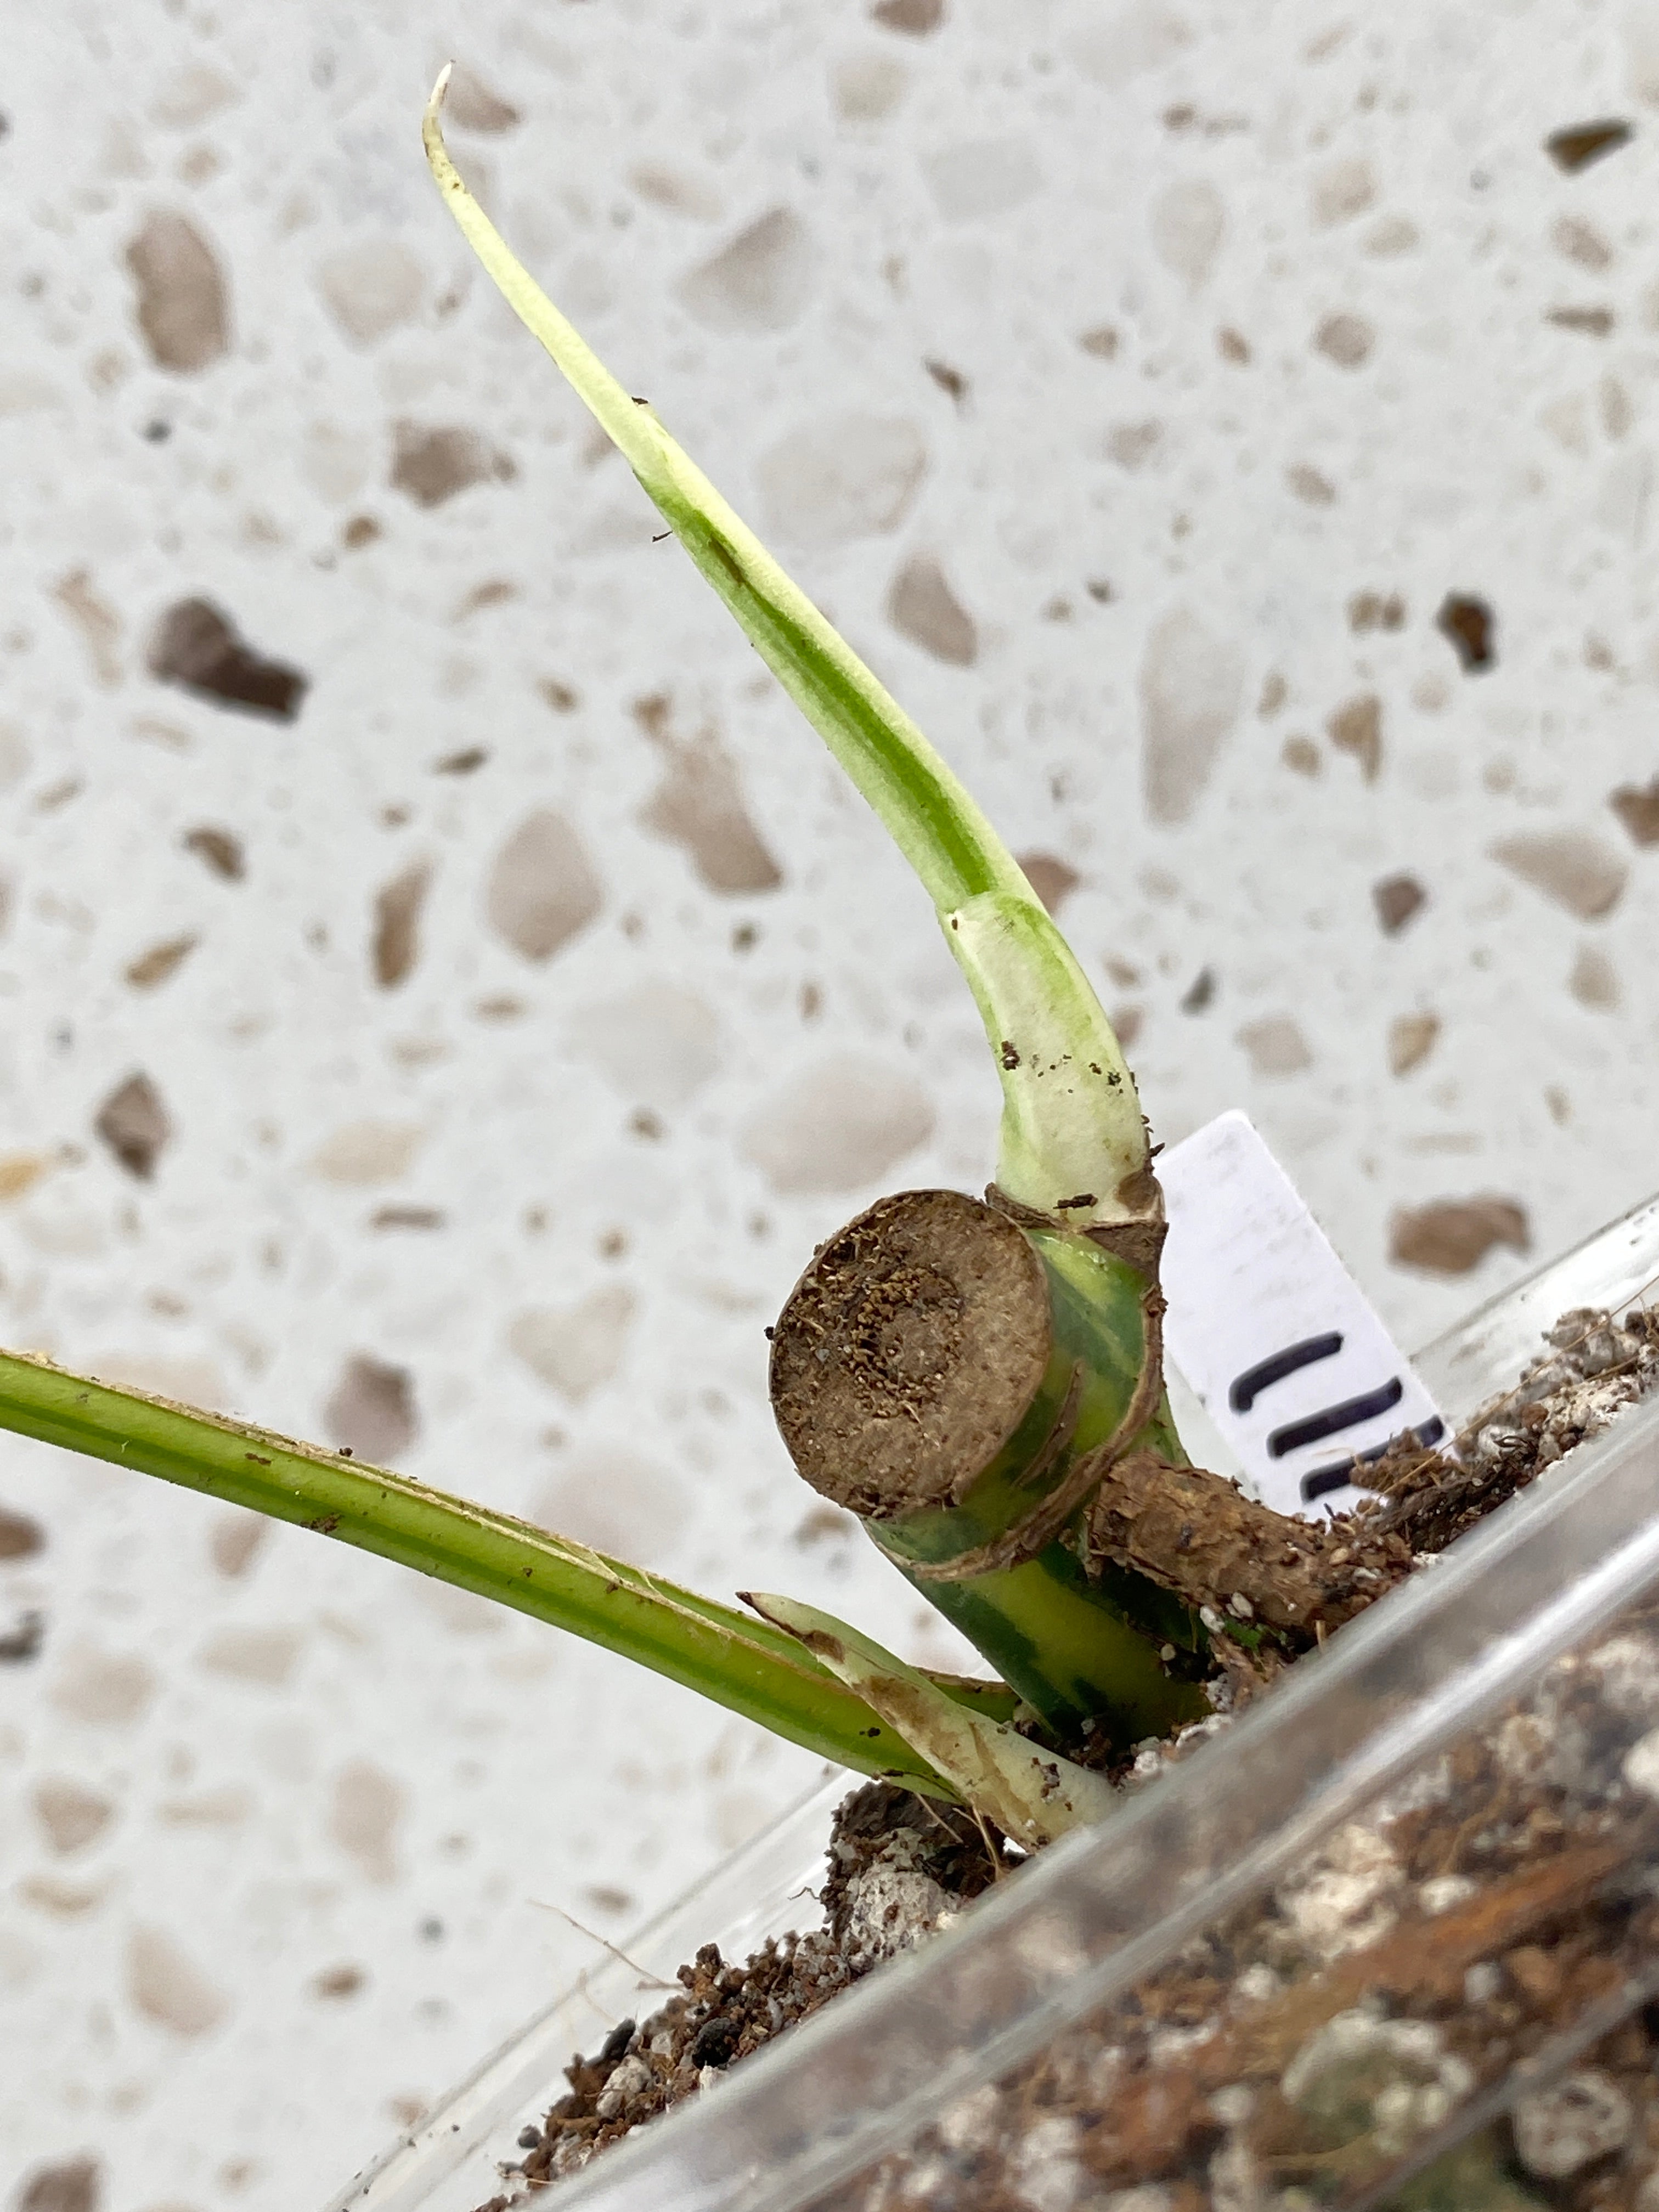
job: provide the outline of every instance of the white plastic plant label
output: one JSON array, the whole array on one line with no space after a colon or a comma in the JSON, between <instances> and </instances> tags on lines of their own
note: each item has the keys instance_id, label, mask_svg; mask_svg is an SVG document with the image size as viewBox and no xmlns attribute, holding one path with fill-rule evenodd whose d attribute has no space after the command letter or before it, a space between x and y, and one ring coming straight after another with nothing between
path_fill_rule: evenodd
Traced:
<instances>
[{"instance_id":1,"label":"white plastic plant label","mask_svg":"<svg viewBox=\"0 0 1659 2212\"><path fill-rule=\"evenodd\" d=\"M1378 1457L1390 1441L1409 1429L1425 1444L1440 1439L1446 1427L1438 1410L1247 1115L1232 1109L1161 1155L1158 1164L1170 1221L1161 1274L1168 1304L1164 1334L1170 1355L1263 1501L1281 1511L1316 1516L1352 1507L1361 1496L1351 1481L1354 1461Z\"/></svg>"}]
</instances>

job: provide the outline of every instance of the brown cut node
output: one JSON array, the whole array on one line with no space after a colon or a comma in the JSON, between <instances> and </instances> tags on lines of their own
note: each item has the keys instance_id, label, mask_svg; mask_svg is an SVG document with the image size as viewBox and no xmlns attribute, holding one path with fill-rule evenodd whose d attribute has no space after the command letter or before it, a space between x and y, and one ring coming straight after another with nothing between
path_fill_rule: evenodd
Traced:
<instances>
[{"instance_id":1,"label":"brown cut node","mask_svg":"<svg viewBox=\"0 0 1659 2212\"><path fill-rule=\"evenodd\" d=\"M1046 1275L1036 1252L1015 1224L963 1193L925 1189L884 1197L828 1241L792 1291L775 1330L769 1377L774 1416L799 1474L817 1492L873 1522L957 1504L1027 1414L1049 1364L1052 1330Z\"/></svg>"},{"instance_id":2,"label":"brown cut node","mask_svg":"<svg viewBox=\"0 0 1659 2212\"><path fill-rule=\"evenodd\" d=\"M1013 1199L994 1182L986 1188L985 1197L988 1206L1025 1228L1062 1233L1079 1233L1097 1246L1135 1268L1150 1284L1157 1285L1167 1226L1163 1213L1162 1191L1151 1168L1137 1171L1121 1184L1115 1195L1137 1207L1136 1217L1111 1223L1094 1223L1078 1231L1061 1212L1046 1212Z\"/></svg>"},{"instance_id":3,"label":"brown cut node","mask_svg":"<svg viewBox=\"0 0 1659 2212\"><path fill-rule=\"evenodd\" d=\"M1195 1607L1202 1605L1308 1644L1352 1617L1411 1571L1412 1550L1399 1535L1373 1532L1366 1517L1315 1522L1285 1516L1247 1498L1231 1480L1201 1468L1173 1467L1149 1450L1127 1455L1102 1473L1086 1524L1085 1559L1133 1568Z\"/></svg>"},{"instance_id":4,"label":"brown cut node","mask_svg":"<svg viewBox=\"0 0 1659 2212\"><path fill-rule=\"evenodd\" d=\"M1114 1256L1127 1263L1154 1284L1158 1281L1161 1255L1167 1232L1167 1224L1160 1219L1093 1224L1082 1232L1092 1242Z\"/></svg>"}]
</instances>

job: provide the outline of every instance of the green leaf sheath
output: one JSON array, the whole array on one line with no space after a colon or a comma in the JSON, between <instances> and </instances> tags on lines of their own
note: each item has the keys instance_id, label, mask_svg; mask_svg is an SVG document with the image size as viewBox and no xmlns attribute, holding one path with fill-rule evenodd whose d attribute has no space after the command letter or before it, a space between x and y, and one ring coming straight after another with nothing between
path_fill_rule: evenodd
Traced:
<instances>
[{"instance_id":1,"label":"green leaf sheath","mask_svg":"<svg viewBox=\"0 0 1659 2212\"><path fill-rule=\"evenodd\" d=\"M1048 1747L1033 1742L1014 1728L967 1713L932 1680L859 1632L810 1607L781 1596L754 1594L747 1601L763 1617L788 1630L927 1753L974 1808L994 1820L1006 1834L1029 1849L1052 1841L1077 1827L1103 1820L1115 1808L1115 1792L1105 1777L1072 1763Z\"/></svg>"},{"instance_id":2,"label":"green leaf sheath","mask_svg":"<svg viewBox=\"0 0 1659 2212\"><path fill-rule=\"evenodd\" d=\"M0 1427L143 1472L345 1542L540 1619L642 1664L830 1760L950 1798L956 1793L872 1710L781 1631L629 1565L409 1480L262 1431L68 1373L42 1361L0 1352ZM947 1681L945 1691L972 1709L1004 1718L1012 1701L1004 1691Z\"/></svg>"},{"instance_id":3,"label":"green leaf sheath","mask_svg":"<svg viewBox=\"0 0 1659 2212\"><path fill-rule=\"evenodd\" d=\"M915 1586L963 1632L1063 1740L1091 1718L1125 1745L1204 1717L1210 1709L1194 1677L1204 1672L1207 1640L1195 1616L1176 1599L1135 1572L1111 1569L1091 1581L1071 1546L1058 1539L1030 1561L957 1582L915 1579ZM1111 1437L1126 1413L1145 1358L1144 1282L1136 1271L1083 1237L1027 1231L1047 1273L1054 1336L1050 1364L1025 1419L959 1505L866 1525L896 1565L951 1561L1000 1536L1061 1481L1078 1461ZM1026 1479L1054 1427L1075 1374L1081 1378L1075 1425L1069 1442L1035 1483ZM1164 1402L1132 1443L1182 1465L1185 1461Z\"/></svg>"},{"instance_id":4,"label":"green leaf sheath","mask_svg":"<svg viewBox=\"0 0 1659 2212\"><path fill-rule=\"evenodd\" d=\"M1097 997L1017 864L967 790L907 714L663 427L653 410L620 384L519 263L459 177L444 145L439 117L447 71L428 104L422 133L431 171L454 220L505 299L615 443L692 560L879 817L928 893L980 1007L1006 1100L996 1180L1012 1198L1041 1212L1088 1191L1089 1203L1067 1215L1075 1228L1156 1217L1158 1202L1135 1089Z\"/></svg>"}]
</instances>

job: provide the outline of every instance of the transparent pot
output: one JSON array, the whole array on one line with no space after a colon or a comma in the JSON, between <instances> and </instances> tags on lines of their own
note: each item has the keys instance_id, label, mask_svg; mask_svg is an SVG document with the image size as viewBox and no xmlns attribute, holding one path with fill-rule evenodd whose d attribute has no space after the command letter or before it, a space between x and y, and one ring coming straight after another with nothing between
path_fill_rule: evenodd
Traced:
<instances>
[{"instance_id":1,"label":"transparent pot","mask_svg":"<svg viewBox=\"0 0 1659 2212\"><path fill-rule=\"evenodd\" d=\"M1585 2056L1659 1991L1659 1943L1644 1954L1645 1900L1659 1889L1659 1398L1649 1398L1371 1610L1228 1728L1133 1797L1104 1830L1074 1837L969 1909L951 1930L888 1965L726 2078L556 2185L572 2212L796 2212L805 2206L973 2205L982 2197L984 2116L1050 2094L1057 2069L1127 2048L1158 1979L1223 1938L1243 1954L1270 1922L1276 1949L1190 2063L1206 2094L1188 2147L1171 2138L1154 2187L1181 2204L1382 2205L1415 2175L1423 2205L1460 2155L1486 2172L1550 2110L1550 2081L1588 2081ZM501 2190L517 2131L557 2099L570 2053L595 2041L595 2022L653 2009L661 1996L614 1960L533 2020L333 2202L328 2212L469 2212ZM1522 1953L1551 1955L1563 1908L1543 1863L1528 1873L1485 1864L1437 1884L1378 1869L1401 1834L1431 1818L1457 1837L1486 1816L1494 1775L1516 1808L1547 1799L1562 1836L1548 1848L1616 1934L1546 2010L1473 2045L1443 1978L1454 1962L1471 2006L1515 1981ZM1454 1425L1514 1382L1559 1313L1581 1305L1627 1310L1659 1276L1659 1199L1490 1303L1418 1355L1418 1369ZM708 1941L736 1960L801 1920L801 1892L817 1882L837 1778L747 1845L627 1945L637 1966L664 1980ZM1051 2134L1049 2203L1109 2202L1115 2181L1108 2118ZM1422 1990L1392 1966L1384 1990L1365 1981L1382 1929L1421 1964ZM1601 2161L1643 2155L1629 2125L1620 2148L1613 2107L1601 2112ZM1358 2118L1326 2093L1339 2077L1371 2099ZM1514 2136L1477 2135L1522 2099ZM1304 1906L1322 1938L1282 1941ZM1474 2207L1480 2191L1466 2178L1445 2201ZM1511 2192L1493 2205L1547 2201Z\"/></svg>"}]
</instances>

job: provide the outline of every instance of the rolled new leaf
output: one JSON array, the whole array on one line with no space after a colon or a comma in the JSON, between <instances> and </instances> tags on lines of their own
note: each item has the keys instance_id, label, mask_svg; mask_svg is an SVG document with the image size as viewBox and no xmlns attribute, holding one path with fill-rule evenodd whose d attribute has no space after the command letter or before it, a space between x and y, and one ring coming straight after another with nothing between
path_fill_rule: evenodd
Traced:
<instances>
[{"instance_id":1,"label":"rolled new leaf","mask_svg":"<svg viewBox=\"0 0 1659 2212\"><path fill-rule=\"evenodd\" d=\"M1021 1227L1003 1212L952 1190L919 1190L883 1199L825 1243L792 1292L774 1332L769 1380L775 1415L798 1470L817 1492L858 1514L872 1538L1063 1741L1092 1723L1123 1746L1204 1716L1207 1644L1202 1626L1185 1604L1134 1569L1079 1556L1079 1527L1109 1465L1134 1449L1178 1454L1158 1379L1155 1296L1135 1270L1081 1236Z\"/></svg>"},{"instance_id":2,"label":"rolled new leaf","mask_svg":"<svg viewBox=\"0 0 1659 2212\"><path fill-rule=\"evenodd\" d=\"M422 133L431 173L454 220L499 290L624 457L684 549L872 806L926 889L981 1014L1004 1095L996 1182L1013 1201L1043 1216L1059 1215L1152 1275L1164 1219L1133 1081L1097 994L1018 865L966 788L913 721L666 430L652 407L617 380L516 259L458 173L443 142L441 112L449 71L445 69L428 103Z\"/></svg>"}]
</instances>

